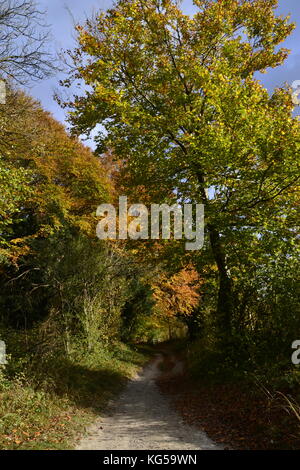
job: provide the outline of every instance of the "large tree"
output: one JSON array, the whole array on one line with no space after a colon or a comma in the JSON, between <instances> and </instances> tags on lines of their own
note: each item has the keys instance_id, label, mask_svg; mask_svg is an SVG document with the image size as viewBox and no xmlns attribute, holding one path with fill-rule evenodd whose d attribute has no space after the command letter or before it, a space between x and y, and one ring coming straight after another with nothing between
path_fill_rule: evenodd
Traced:
<instances>
[{"instance_id":1,"label":"large tree","mask_svg":"<svg viewBox=\"0 0 300 470\"><path fill-rule=\"evenodd\" d=\"M197 11L193 17L183 14L179 2L172 0L119 0L113 8L78 27L78 49L72 54L76 66L75 79L81 78L89 86L86 95L75 97L70 118L76 133L87 133L99 124L105 125L106 132L100 132L97 138L99 152L112 148L118 158L124 160L132 185L144 184L149 192L160 192L162 203L170 194L176 194L177 200L199 202L205 204L207 237L212 255L218 271L219 285L217 316L220 329L229 333L234 305L232 265L231 255L237 259L248 243L255 243L264 231L272 232L284 223L284 237L293 234L294 217L288 218L295 206L295 187L297 180L297 157L299 153L299 122L292 116L293 106L288 90L278 88L271 97L256 78L255 73L280 65L288 55L288 50L277 47L295 28L286 18L276 16L277 0L194 0Z\"/></svg>"}]
</instances>

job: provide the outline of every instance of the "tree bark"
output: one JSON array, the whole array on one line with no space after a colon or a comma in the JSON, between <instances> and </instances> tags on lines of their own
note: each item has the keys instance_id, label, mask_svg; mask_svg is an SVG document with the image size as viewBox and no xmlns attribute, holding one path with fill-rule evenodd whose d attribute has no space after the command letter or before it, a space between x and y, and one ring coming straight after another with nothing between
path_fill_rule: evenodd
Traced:
<instances>
[{"instance_id":1,"label":"tree bark","mask_svg":"<svg viewBox=\"0 0 300 470\"><path fill-rule=\"evenodd\" d=\"M219 277L219 284L217 308L217 323L219 334L225 338L225 336L230 337L231 335L231 324L233 309L233 296L232 281L226 266L226 258L219 231L213 224L209 223L207 227L209 234L210 244L214 259L217 265ZM198 180L202 202L206 207L210 204L205 190L205 182L203 174L199 169L194 170Z\"/></svg>"},{"instance_id":2,"label":"tree bark","mask_svg":"<svg viewBox=\"0 0 300 470\"><path fill-rule=\"evenodd\" d=\"M219 285L217 309L217 321L220 332L231 335L231 323L233 307L232 281L226 266L226 259L219 232L210 224L208 224L208 228L211 247L216 264L217 264L219 277Z\"/></svg>"}]
</instances>

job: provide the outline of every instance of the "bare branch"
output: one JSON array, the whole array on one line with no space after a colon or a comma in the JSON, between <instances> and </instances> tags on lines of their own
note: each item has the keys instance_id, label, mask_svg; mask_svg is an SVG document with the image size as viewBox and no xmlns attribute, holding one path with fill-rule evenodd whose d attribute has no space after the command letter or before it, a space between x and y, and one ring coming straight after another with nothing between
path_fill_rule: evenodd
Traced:
<instances>
[{"instance_id":1,"label":"bare branch","mask_svg":"<svg viewBox=\"0 0 300 470\"><path fill-rule=\"evenodd\" d=\"M49 38L49 29L44 20L44 12L39 10L34 0L0 0L0 77L11 80L23 85L31 81L39 80L48 77L55 70L54 59L51 53L47 52L46 48Z\"/></svg>"}]
</instances>

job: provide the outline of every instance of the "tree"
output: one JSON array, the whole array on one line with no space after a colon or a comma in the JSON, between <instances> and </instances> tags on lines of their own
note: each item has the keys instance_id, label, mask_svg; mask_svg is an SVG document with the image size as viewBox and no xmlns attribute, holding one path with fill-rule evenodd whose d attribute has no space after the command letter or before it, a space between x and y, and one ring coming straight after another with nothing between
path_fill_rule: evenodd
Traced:
<instances>
[{"instance_id":1,"label":"tree","mask_svg":"<svg viewBox=\"0 0 300 470\"><path fill-rule=\"evenodd\" d=\"M0 4L0 77L15 81L22 84L32 80L39 80L49 75L53 70L53 58L46 48L49 36L49 31L44 19L44 12L39 10L34 0L2 0Z\"/></svg>"},{"instance_id":2,"label":"tree","mask_svg":"<svg viewBox=\"0 0 300 470\"><path fill-rule=\"evenodd\" d=\"M199 333L201 325L203 327L203 319L199 313L199 305L201 302L200 283L201 283L198 273L192 265L188 265L174 274L169 273L165 268L157 278L153 280L153 286L154 292L153 296L156 302L155 309L158 313L168 321L175 318L181 321L187 326L190 340L195 338L195 332Z\"/></svg>"},{"instance_id":3,"label":"tree","mask_svg":"<svg viewBox=\"0 0 300 470\"><path fill-rule=\"evenodd\" d=\"M297 160L294 155L299 155L299 122L292 116L293 106L289 91L277 89L271 97L254 76L255 72L262 72L283 62L288 54L287 49L277 47L294 29L288 18L276 17L277 0L194 0L198 9L193 18L183 14L177 2L170 0L119 0L114 7L78 28L78 47L72 56L77 69L75 79L81 78L90 87L84 96L76 97L73 103L68 103L72 110L70 120L76 133L88 132L98 124L104 125L107 132L97 136L98 152L110 149L125 163L133 185L145 184L149 193L160 191L162 202L171 190L179 201L201 202L205 205L207 234L211 253L218 270L219 283L217 309L217 319L220 331L230 334L234 303L234 280L231 269L247 243L255 242L264 233L284 227L285 236L293 235L294 220L286 223L285 215L294 211L297 177Z\"/></svg>"},{"instance_id":4,"label":"tree","mask_svg":"<svg viewBox=\"0 0 300 470\"><path fill-rule=\"evenodd\" d=\"M192 266L187 266L171 276L169 276L167 272L162 272L160 276L155 280L153 281L154 287L154 297L156 300L158 310L167 317L178 316L189 316L198 305L200 296L199 289L199 275Z\"/></svg>"},{"instance_id":5,"label":"tree","mask_svg":"<svg viewBox=\"0 0 300 470\"><path fill-rule=\"evenodd\" d=\"M9 90L7 104L0 108L0 121L2 125L0 131L0 187L1 191L0 204L0 253L11 260L17 261L18 257L28 251L31 242L37 238L46 238L66 227L75 227L95 238L96 215L96 207L109 198L110 184L98 158L76 138L71 138L62 125L45 112L37 102L24 93Z\"/></svg>"}]
</instances>

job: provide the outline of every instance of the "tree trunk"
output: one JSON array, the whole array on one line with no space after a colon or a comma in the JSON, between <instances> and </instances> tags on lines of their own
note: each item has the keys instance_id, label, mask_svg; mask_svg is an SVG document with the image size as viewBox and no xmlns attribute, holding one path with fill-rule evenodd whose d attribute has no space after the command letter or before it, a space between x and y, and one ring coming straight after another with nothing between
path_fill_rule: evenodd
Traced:
<instances>
[{"instance_id":1,"label":"tree trunk","mask_svg":"<svg viewBox=\"0 0 300 470\"><path fill-rule=\"evenodd\" d=\"M231 334L231 323L233 307L232 286L232 281L226 266L226 260L219 233L211 224L208 224L208 228L211 246L214 258L218 268L219 278L219 285L217 309L217 321L220 333Z\"/></svg>"},{"instance_id":2,"label":"tree trunk","mask_svg":"<svg viewBox=\"0 0 300 470\"><path fill-rule=\"evenodd\" d=\"M195 341L202 336L204 330L204 326L203 317L200 313L198 309L196 309L189 315L181 317L183 321L187 327L189 340L193 342L194 341Z\"/></svg>"},{"instance_id":3,"label":"tree trunk","mask_svg":"<svg viewBox=\"0 0 300 470\"><path fill-rule=\"evenodd\" d=\"M213 224L207 224L212 252L218 269L219 277L219 286L217 308L217 324L219 331L219 333L222 337L227 336L231 336L231 323L233 308L232 285L232 281L226 266L226 258L219 232ZM205 181L202 172L197 168L195 172L199 183L199 186L202 202L206 207L210 204L205 190Z\"/></svg>"}]
</instances>

